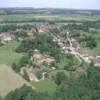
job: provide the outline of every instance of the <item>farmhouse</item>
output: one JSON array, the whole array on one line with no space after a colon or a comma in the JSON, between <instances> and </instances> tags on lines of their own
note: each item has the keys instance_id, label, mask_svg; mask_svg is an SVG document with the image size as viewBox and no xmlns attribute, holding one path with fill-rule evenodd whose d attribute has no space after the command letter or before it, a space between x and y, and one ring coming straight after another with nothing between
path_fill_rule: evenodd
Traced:
<instances>
[{"instance_id":1,"label":"farmhouse","mask_svg":"<svg viewBox=\"0 0 100 100\"><path fill-rule=\"evenodd\" d=\"M52 58L46 58L45 60L44 58L44 63L48 65L51 65L55 60Z\"/></svg>"},{"instance_id":2,"label":"farmhouse","mask_svg":"<svg viewBox=\"0 0 100 100\"><path fill-rule=\"evenodd\" d=\"M34 51L33 56L33 58L35 62L40 62L38 61L42 60L42 56L40 52L38 51Z\"/></svg>"},{"instance_id":3,"label":"farmhouse","mask_svg":"<svg viewBox=\"0 0 100 100\"><path fill-rule=\"evenodd\" d=\"M61 48L65 47L63 46L65 45L61 42L58 42L58 46Z\"/></svg>"},{"instance_id":4,"label":"farmhouse","mask_svg":"<svg viewBox=\"0 0 100 100\"><path fill-rule=\"evenodd\" d=\"M65 54L73 52L72 51L70 47L69 47L67 47L63 50Z\"/></svg>"},{"instance_id":5,"label":"farmhouse","mask_svg":"<svg viewBox=\"0 0 100 100\"><path fill-rule=\"evenodd\" d=\"M96 67L100 66L100 56L96 56L93 60L95 67Z\"/></svg>"},{"instance_id":6,"label":"farmhouse","mask_svg":"<svg viewBox=\"0 0 100 100\"><path fill-rule=\"evenodd\" d=\"M9 32L10 33L0 33L0 40L6 41L10 41L14 39L16 37L14 35Z\"/></svg>"},{"instance_id":7,"label":"farmhouse","mask_svg":"<svg viewBox=\"0 0 100 100\"><path fill-rule=\"evenodd\" d=\"M54 63L55 61L56 60L52 57L48 55L45 55L43 61L45 64L50 65Z\"/></svg>"}]
</instances>

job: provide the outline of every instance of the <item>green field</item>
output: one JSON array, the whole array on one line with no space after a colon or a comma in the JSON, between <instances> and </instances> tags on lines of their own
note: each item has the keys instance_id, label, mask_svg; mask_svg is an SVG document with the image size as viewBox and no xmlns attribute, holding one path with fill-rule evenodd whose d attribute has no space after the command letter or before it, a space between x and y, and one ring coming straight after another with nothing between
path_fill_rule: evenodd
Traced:
<instances>
[{"instance_id":1,"label":"green field","mask_svg":"<svg viewBox=\"0 0 100 100\"><path fill-rule=\"evenodd\" d=\"M54 21L63 21L61 20L66 21L72 20L79 21L87 21L100 20L100 16L90 16L76 15L66 15L62 16L56 15L49 15L45 14L47 15L32 14L22 14L18 15L14 14L15 15L0 15L0 22L6 21L11 22L17 21L18 22L25 21L29 22L27 21L33 20L39 20ZM33 22L35 21L31 21Z\"/></svg>"},{"instance_id":2,"label":"green field","mask_svg":"<svg viewBox=\"0 0 100 100\"><path fill-rule=\"evenodd\" d=\"M32 84L36 89L37 91L42 92L48 92L50 94L54 93L56 91L56 87L57 87L55 83L49 80L42 80L38 82L32 82Z\"/></svg>"},{"instance_id":3,"label":"green field","mask_svg":"<svg viewBox=\"0 0 100 100\"><path fill-rule=\"evenodd\" d=\"M18 60L24 55L22 54L16 53L15 51L16 47L20 44L19 43L15 41L11 41L11 42L4 44L6 45L0 46L0 64L6 64L10 65L14 62L18 62Z\"/></svg>"}]
</instances>

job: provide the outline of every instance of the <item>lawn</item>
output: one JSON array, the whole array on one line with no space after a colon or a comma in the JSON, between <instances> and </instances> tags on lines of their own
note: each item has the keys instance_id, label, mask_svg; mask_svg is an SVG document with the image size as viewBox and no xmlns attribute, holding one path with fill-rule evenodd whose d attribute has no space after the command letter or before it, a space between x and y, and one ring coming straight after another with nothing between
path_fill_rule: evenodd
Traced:
<instances>
[{"instance_id":1,"label":"lawn","mask_svg":"<svg viewBox=\"0 0 100 100\"><path fill-rule=\"evenodd\" d=\"M19 60L23 55L23 54L16 53L15 51L16 47L20 44L16 41L11 41L11 42L4 44L6 45L0 46L0 64L6 64L10 65L14 62L16 62L16 64Z\"/></svg>"},{"instance_id":2,"label":"lawn","mask_svg":"<svg viewBox=\"0 0 100 100\"><path fill-rule=\"evenodd\" d=\"M32 84L36 89L37 91L42 92L48 92L50 94L54 93L56 91L56 87L57 87L55 83L49 80L42 80L38 82L32 82Z\"/></svg>"},{"instance_id":3,"label":"lawn","mask_svg":"<svg viewBox=\"0 0 100 100\"><path fill-rule=\"evenodd\" d=\"M27 82L20 76L14 72L11 68L11 67L1 64L0 65L0 95L3 97L9 93L11 91L17 89L15 88L19 88L23 85L26 84L30 86L32 86Z\"/></svg>"}]
</instances>

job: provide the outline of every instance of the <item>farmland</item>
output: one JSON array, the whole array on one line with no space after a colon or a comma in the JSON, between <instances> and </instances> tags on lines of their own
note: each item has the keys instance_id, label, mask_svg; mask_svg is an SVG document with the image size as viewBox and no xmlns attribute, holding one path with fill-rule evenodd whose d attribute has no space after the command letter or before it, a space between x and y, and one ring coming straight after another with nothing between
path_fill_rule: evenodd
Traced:
<instances>
[{"instance_id":1,"label":"farmland","mask_svg":"<svg viewBox=\"0 0 100 100\"><path fill-rule=\"evenodd\" d=\"M6 94L15 89L20 87L25 84L29 85L29 83L25 81L25 80L13 71L10 67L3 64L0 64L0 95L4 97Z\"/></svg>"},{"instance_id":2,"label":"farmland","mask_svg":"<svg viewBox=\"0 0 100 100\"><path fill-rule=\"evenodd\" d=\"M46 13L46 15L32 14L18 15L14 14L16 15L0 15L0 22L3 23L4 22L8 23L12 23L16 22L14 23L18 22L16 23L20 22L18 23L24 22L22 23L28 22L26 23L31 22L31 23L36 22L45 22L49 21L56 22L64 22L65 21L66 22L71 20L78 21L95 21L100 19L100 16L89 16L75 15L66 15L68 16L64 15L60 16L56 15L47 15Z\"/></svg>"}]
</instances>

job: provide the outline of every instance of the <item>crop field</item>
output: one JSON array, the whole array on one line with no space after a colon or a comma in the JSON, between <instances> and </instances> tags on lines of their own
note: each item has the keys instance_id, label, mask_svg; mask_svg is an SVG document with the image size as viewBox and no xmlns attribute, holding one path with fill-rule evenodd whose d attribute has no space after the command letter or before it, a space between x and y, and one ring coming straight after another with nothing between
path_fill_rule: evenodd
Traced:
<instances>
[{"instance_id":1,"label":"crop field","mask_svg":"<svg viewBox=\"0 0 100 100\"><path fill-rule=\"evenodd\" d=\"M66 21L70 20L81 21L87 21L100 20L100 16L89 16L75 15L61 15L63 16L57 15L49 15L45 14L47 15L32 14L22 14L18 15L14 14L15 15L0 15L0 22L6 21L11 22L17 21L18 22L25 21L29 22L27 21L34 20L39 20L54 21Z\"/></svg>"},{"instance_id":2,"label":"crop field","mask_svg":"<svg viewBox=\"0 0 100 100\"><path fill-rule=\"evenodd\" d=\"M13 90L20 87L25 84L27 85L31 85L27 82L21 77L17 74L8 66L1 64L0 65L0 95L3 97L8 93Z\"/></svg>"},{"instance_id":3,"label":"crop field","mask_svg":"<svg viewBox=\"0 0 100 100\"><path fill-rule=\"evenodd\" d=\"M5 64L10 65L14 62L18 63L16 62L20 61L18 60L24 55L20 53L20 54L15 52L16 47L20 44L19 43L15 41L11 41L13 42L10 42L4 45L5 46L0 46L0 64Z\"/></svg>"}]
</instances>

